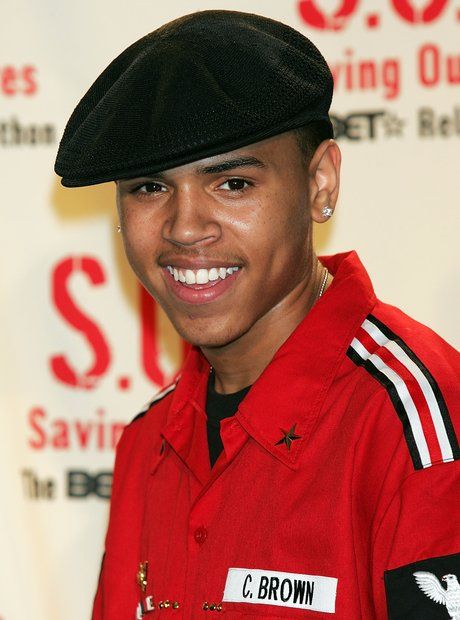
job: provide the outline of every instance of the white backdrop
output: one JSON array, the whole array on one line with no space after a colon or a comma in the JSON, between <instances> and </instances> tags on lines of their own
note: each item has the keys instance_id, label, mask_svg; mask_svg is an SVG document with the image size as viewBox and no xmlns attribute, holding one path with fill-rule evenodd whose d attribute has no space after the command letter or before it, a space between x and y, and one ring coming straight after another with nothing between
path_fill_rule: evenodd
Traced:
<instances>
[{"instance_id":1,"label":"white backdrop","mask_svg":"<svg viewBox=\"0 0 460 620\"><path fill-rule=\"evenodd\" d=\"M317 230L317 247L321 254L356 248L369 271L379 295L435 329L454 345L459 346L459 201L457 197L460 127L460 8L455 0L246 0L170 0L166 3L142 0L82 0L70 3L54 0L2 0L0 26L1 290L0 319L3 327L1 345L0 488L3 505L0 514L0 620L81 620L89 617L100 562L107 519L109 485L116 438L124 425L176 370L182 355L182 346L161 312L147 299L128 270L116 230L113 185L68 190L61 187L52 169L59 138L74 106L100 72L126 46L168 20L199 9L222 8L255 12L285 21L311 37L325 55L336 77L336 92L332 107L344 160L341 197L334 220Z\"/></svg>"}]
</instances>

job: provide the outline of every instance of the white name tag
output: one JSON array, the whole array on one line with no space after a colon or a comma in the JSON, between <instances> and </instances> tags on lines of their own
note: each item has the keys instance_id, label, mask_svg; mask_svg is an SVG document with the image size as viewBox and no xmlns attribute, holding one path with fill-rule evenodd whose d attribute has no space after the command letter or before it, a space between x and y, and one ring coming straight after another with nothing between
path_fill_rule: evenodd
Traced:
<instances>
[{"instance_id":1,"label":"white name tag","mask_svg":"<svg viewBox=\"0 0 460 620\"><path fill-rule=\"evenodd\" d=\"M228 602L240 602L258 604L265 604L310 610L331 613L335 613L335 603L338 579L330 577L255 569L237 568L229 568L224 592L223 601Z\"/></svg>"}]
</instances>

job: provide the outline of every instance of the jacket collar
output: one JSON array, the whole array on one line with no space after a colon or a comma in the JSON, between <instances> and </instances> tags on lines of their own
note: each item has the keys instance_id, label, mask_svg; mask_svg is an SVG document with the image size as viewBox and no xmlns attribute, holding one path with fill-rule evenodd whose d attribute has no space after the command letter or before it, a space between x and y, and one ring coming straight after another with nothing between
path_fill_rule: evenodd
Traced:
<instances>
[{"instance_id":1,"label":"jacket collar","mask_svg":"<svg viewBox=\"0 0 460 620\"><path fill-rule=\"evenodd\" d=\"M368 275L355 252L319 257L321 262L334 277L332 284L279 349L272 360L254 384L240 405L235 418L250 436L273 455L292 469L297 469L299 456L307 443L325 398L340 364L355 333L375 304L376 298ZM196 437L196 426L186 422L198 410L202 419L205 406L206 388L210 367L200 350L192 346L186 361L169 410L166 437L185 460L191 460L192 452L203 449L202 445L191 446L192 436ZM291 441L290 449L281 439L290 432L300 437ZM204 477L206 471L197 472L199 478Z\"/></svg>"}]
</instances>

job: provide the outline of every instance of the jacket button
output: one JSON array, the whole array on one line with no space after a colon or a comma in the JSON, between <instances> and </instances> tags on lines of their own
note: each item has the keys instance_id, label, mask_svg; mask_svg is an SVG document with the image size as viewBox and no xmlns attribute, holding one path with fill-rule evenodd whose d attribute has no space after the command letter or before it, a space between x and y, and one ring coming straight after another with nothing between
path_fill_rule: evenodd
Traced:
<instances>
[{"instance_id":1,"label":"jacket button","mask_svg":"<svg viewBox=\"0 0 460 620\"><path fill-rule=\"evenodd\" d=\"M194 533L194 538L197 544L203 544L207 537L207 529L201 526L196 529Z\"/></svg>"}]
</instances>

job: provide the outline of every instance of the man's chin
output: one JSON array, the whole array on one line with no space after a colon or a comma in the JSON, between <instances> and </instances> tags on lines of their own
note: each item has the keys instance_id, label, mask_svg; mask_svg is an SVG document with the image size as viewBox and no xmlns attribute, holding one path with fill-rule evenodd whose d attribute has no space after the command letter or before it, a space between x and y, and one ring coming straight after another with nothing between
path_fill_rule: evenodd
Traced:
<instances>
[{"instance_id":1,"label":"man's chin","mask_svg":"<svg viewBox=\"0 0 460 620\"><path fill-rule=\"evenodd\" d=\"M195 326L193 329L180 326L175 326L180 336L189 343L202 349L212 349L221 348L229 345L236 341L244 333L234 329L225 328L205 329L197 329Z\"/></svg>"}]
</instances>

